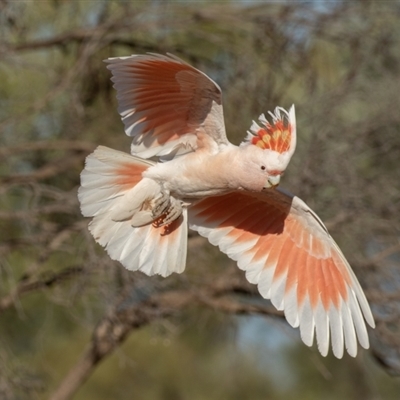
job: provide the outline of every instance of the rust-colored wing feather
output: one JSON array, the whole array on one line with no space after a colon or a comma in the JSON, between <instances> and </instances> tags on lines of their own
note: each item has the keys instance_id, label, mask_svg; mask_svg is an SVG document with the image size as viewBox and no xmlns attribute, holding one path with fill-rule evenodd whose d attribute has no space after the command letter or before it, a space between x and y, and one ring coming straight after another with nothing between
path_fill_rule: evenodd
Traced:
<instances>
[{"instance_id":1,"label":"rust-colored wing feather","mask_svg":"<svg viewBox=\"0 0 400 400\"><path fill-rule=\"evenodd\" d=\"M283 310L288 321L294 327L299 326L302 340L311 347L315 331L319 350L324 355L328 353L330 335L334 356L342 358L344 346L350 355L355 356L357 352L357 339L365 349L369 346L368 336L364 319L373 327L374 322L369 306L362 290L350 266L321 221L309 207L297 197L292 197L277 190L271 190L264 193L256 193L237 191L222 196L212 197L202 200L189 209L189 222L192 229L196 230L230 257L238 262L238 266L245 271L249 282L256 284L263 297L270 299L277 308Z\"/></svg>"},{"instance_id":2,"label":"rust-colored wing feather","mask_svg":"<svg viewBox=\"0 0 400 400\"><path fill-rule=\"evenodd\" d=\"M196 132L201 126L209 136L219 144L227 144L223 116L221 91L217 84L203 73L176 57L151 54L147 55L134 55L129 57L111 58L106 60L113 75L112 80L116 89L119 106L118 110L124 123L126 134L133 137L132 152L144 158L187 152L196 148Z\"/></svg>"}]
</instances>

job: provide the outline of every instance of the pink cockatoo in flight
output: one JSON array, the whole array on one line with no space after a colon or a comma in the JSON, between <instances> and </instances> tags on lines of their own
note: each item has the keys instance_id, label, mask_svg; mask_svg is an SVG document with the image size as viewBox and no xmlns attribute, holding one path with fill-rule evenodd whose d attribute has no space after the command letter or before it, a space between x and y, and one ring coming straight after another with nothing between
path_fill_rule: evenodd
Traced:
<instances>
[{"instance_id":1,"label":"pink cockatoo in flight","mask_svg":"<svg viewBox=\"0 0 400 400\"><path fill-rule=\"evenodd\" d=\"M374 320L366 298L348 262L318 216L299 198L276 188L294 152L296 144L295 107L287 111L279 107L267 117L260 115L260 125L253 123L243 143L239 146L231 145L226 136L223 114L221 89L208 76L176 57L150 54L107 59L111 71L126 135L133 137L131 155L101 146L88 156L81 177L79 196L83 216L92 217L89 228L96 241L106 249L111 258L119 261L129 270L166 276L174 272L180 273L185 269L188 226L217 246L244 270L248 281L258 285L259 292L285 314L290 325L300 328L301 338L310 347L315 335L321 355L328 354L330 338L334 355L341 359L345 347L351 356L357 355L357 338L362 347L369 348L369 341L365 321L374 328Z\"/></svg>"}]
</instances>

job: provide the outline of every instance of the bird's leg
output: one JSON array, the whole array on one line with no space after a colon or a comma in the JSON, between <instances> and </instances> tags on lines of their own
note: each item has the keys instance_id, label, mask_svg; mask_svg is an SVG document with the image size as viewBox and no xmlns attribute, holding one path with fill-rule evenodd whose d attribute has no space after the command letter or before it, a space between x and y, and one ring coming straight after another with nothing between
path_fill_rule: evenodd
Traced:
<instances>
[{"instance_id":1,"label":"bird's leg","mask_svg":"<svg viewBox=\"0 0 400 400\"><path fill-rule=\"evenodd\" d=\"M181 202L170 195L169 189L167 191L161 183L161 190L158 196L155 197L152 202L152 215L154 219L157 226L163 226L167 225L179 217L182 213L182 209Z\"/></svg>"},{"instance_id":2,"label":"bird's leg","mask_svg":"<svg viewBox=\"0 0 400 400\"><path fill-rule=\"evenodd\" d=\"M161 190L159 194L153 199L152 203L152 214L154 218L156 218L168 211L168 210L170 206L170 192L164 188L164 187L161 183Z\"/></svg>"},{"instance_id":3,"label":"bird's leg","mask_svg":"<svg viewBox=\"0 0 400 400\"><path fill-rule=\"evenodd\" d=\"M171 196L170 199L170 204L166 213L165 217L162 221L161 225L160 226L168 225L169 224L178 218L179 218L182 213L182 204L180 200L178 200Z\"/></svg>"},{"instance_id":4,"label":"bird's leg","mask_svg":"<svg viewBox=\"0 0 400 400\"><path fill-rule=\"evenodd\" d=\"M169 189L167 191L161 183L161 190L159 194L152 200L151 209L152 215L154 219L152 224L157 227L165 226L169 224L175 220L179 218L183 211L182 205L183 205L182 201L170 195Z\"/></svg>"},{"instance_id":5,"label":"bird's leg","mask_svg":"<svg viewBox=\"0 0 400 400\"><path fill-rule=\"evenodd\" d=\"M168 225L174 221L179 218L183 211L182 205L181 201L171 196L170 199L169 197L170 202L167 209L164 212L164 213L154 220L153 223L154 226L157 227L167 226Z\"/></svg>"}]
</instances>

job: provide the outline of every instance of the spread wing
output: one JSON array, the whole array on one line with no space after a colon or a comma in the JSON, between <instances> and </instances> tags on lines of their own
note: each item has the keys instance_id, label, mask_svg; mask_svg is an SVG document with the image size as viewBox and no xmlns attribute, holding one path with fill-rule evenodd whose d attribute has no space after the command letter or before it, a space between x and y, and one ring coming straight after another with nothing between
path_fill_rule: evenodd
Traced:
<instances>
[{"instance_id":1,"label":"spread wing","mask_svg":"<svg viewBox=\"0 0 400 400\"><path fill-rule=\"evenodd\" d=\"M270 300L278 309L283 310L288 321L294 328L299 326L302 339L307 345L312 346L315 331L319 350L324 356L328 352L330 335L334 356L341 358L345 347L350 355L355 356L357 352L357 339L364 348L370 347L364 317L370 326L374 326L374 321L366 298L349 264L321 221L309 207L297 197L292 197L277 190L270 190L264 193L235 192L202 200L189 209L189 222L192 229L196 230L238 263L239 268L246 271L246 278L252 283L257 284L261 295Z\"/></svg>"},{"instance_id":2,"label":"spread wing","mask_svg":"<svg viewBox=\"0 0 400 400\"><path fill-rule=\"evenodd\" d=\"M180 154L194 150L198 145L196 141L196 131L201 127L218 144L227 144L223 115L221 90L218 85L203 73L176 57L151 54L145 55L134 55L127 57L111 58L106 61L113 75L112 80L116 89L119 106L118 110L122 118L127 136L133 136L132 153L146 158L171 154Z\"/></svg>"}]
</instances>

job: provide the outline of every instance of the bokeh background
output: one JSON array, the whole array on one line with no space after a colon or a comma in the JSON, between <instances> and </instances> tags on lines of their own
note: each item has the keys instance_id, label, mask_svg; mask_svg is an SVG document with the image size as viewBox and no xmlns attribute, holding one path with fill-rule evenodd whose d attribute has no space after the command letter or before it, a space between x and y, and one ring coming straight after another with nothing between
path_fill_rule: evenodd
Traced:
<instances>
[{"instance_id":1,"label":"bokeh background","mask_svg":"<svg viewBox=\"0 0 400 400\"><path fill-rule=\"evenodd\" d=\"M400 210L400 1L209 1L26 1L0 0L0 399L152 399L156 400L237 399L400 399ZM298 122L298 147L281 185L309 203L325 222L352 265L370 301L378 326L371 334L371 349L341 360L321 357L315 347L309 349L299 341L299 334L246 281L234 263L194 233L190 237L186 273L163 279L126 271L95 244L87 229L88 221L81 216L76 194L85 157L99 144L129 152L130 143L116 110L115 92L102 59L145 52L173 53L207 73L222 87L228 137L238 145L253 119L279 105L287 108L295 102Z\"/></svg>"}]
</instances>

